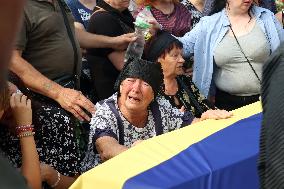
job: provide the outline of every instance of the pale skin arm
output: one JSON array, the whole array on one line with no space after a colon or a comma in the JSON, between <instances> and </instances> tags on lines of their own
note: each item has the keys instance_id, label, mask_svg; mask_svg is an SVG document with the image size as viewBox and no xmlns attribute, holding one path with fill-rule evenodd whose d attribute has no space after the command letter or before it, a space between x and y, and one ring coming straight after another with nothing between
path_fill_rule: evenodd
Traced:
<instances>
[{"instance_id":1,"label":"pale skin arm","mask_svg":"<svg viewBox=\"0 0 284 189\"><path fill-rule=\"evenodd\" d=\"M88 49L89 48L112 48L118 50L122 50L126 49L129 43L136 40L134 33L123 34L123 35L115 37L111 37L100 35L93 34L86 31L86 30L79 27L76 27L75 30L76 36L78 40L81 47L82 48Z\"/></svg>"},{"instance_id":2,"label":"pale skin arm","mask_svg":"<svg viewBox=\"0 0 284 189\"><path fill-rule=\"evenodd\" d=\"M128 148L124 146L119 144L117 140L112 137L107 136L103 136L103 137L98 138L95 143L97 151L98 151L102 160L102 161L106 161L127 150Z\"/></svg>"},{"instance_id":3,"label":"pale skin arm","mask_svg":"<svg viewBox=\"0 0 284 189\"><path fill-rule=\"evenodd\" d=\"M115 51L111 53L108 56L109 59L116 68L117 70L121 71L124 65L124 63L125 51Z\"/></svg>"},{"instance_id":4,"label":"pale skin arm","mask_svg":"<svg viewBox=\"0 0 284 189\"><path fill-rule=\"evenodd\" d=\"M28 136L20 138L19 137L20 142L22 158L22 163L21 170L22 174L27 180L28 185L32 189L41 189L41 183L40 170L38 152L37 154L36 145L34 140L34 136ZM14 94L10 97L10 104L13 115L17 126L27 125L31 125L32 123L32 115L31 102L25 95L12 93Z\"/></svg>"},{"instance_id":5,"label":"pale skin arm","mask_svg":"<svg viewBox=\"0 0 284 189\"><path fill-rule=\"evenodd\" d=\"M283 24L282 21L282 11L279 12L275 14L275 15L277 19L281 24L282 25Z\"/></svg>"},{"instance_id":6,"label":"pale skin arm","mask_svg":"<svg viewBox=\"0 0 284 189\"><path fill-rule=\"evenodd\" d=\"M34 67L21 57L21 51L14 50L10 67L10 70L13 72L24 82L25 86L34 91L57 101L61 106L61 107L70 112L77 118L81 120L90 120L89 116L83 111L83 108L92 113L95 111L94 104L78 91L71 89L63 87L47 78L34 68Z\"/></svg>"}]
</instances>

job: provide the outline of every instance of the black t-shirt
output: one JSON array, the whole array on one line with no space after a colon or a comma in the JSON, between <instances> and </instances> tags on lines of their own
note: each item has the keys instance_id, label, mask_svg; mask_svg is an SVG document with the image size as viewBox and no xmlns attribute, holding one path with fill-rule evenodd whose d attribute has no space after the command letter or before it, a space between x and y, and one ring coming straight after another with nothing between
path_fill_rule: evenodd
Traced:
<instances>
[{"instance_id":1,"label":"black t-shirt","mask_svg":"<svg viewBox=\"0 0 284 189\"><path fill-rule=\"evenodd\" d=\"M30 63L31 65L45 76L52 80L67 75L73 75L74 69L74 57L73 55L74 51L66 29L61 10L57 1L51 3L47 0L36 1L32 0L28 0L25 6L22 26L18 34L15 46L16 49L22 51L22 57ZM66 5L65 9L73 35L75 35L74 30L74 19L70 10ZM78 54L78 60L77 71L79 72L81 65L80 47L75 38ZM65 1L61 0L63 4Z\"/></svg>"},{"instance_id":2,"label":"black t-shirt","mask_svg":"<svg viewBox=\"0 0 284 189\"><path fill-rule=\"evenodd\" d=\"M99 10L94 13L91 17L89 23L88 32L112 37L117 36L134 31L134 19L129 11L127 10L120 12L109 5L103 1L102 1L97 5L104 10ZM93 77L94 81L94 87L96 90L98 99L100 100L110 97L114 92L113 87L119 72L108 58L108 55L116 50L110 48L94 48L90 49L87 49L87 53L86 57L91 68L91 73Z\"/></svg>"}]
</instances>

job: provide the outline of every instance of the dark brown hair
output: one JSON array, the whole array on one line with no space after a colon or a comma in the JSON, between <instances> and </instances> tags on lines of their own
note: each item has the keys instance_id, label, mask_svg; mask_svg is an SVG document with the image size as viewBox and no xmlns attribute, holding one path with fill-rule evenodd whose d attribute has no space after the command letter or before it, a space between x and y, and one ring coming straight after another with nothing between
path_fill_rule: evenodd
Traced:
<instances>
[{"instance_id":1,"label":"dark brown hair","mask_svg":"<svg viewBox=\"0 0 284 189\"><path fill-rule=\"evenodd\" d=\"M6 110L9 106L9 101L10 97L9 90L7 82L2 88L1 86L0 93L0 110Z\"/></svg>"}]
</instances>

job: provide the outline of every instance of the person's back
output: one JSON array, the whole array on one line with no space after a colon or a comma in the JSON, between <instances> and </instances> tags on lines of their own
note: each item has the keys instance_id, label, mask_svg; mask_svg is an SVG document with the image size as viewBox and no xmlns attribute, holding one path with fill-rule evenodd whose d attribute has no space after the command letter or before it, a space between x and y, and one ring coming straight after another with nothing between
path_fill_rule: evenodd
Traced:
<instances>
[{"instance_id":1,"label":"person's back","mask_svg":"<svg viewBox=\"0 0 284 189\"><path fill-rule=\"evenodd\" d=\"M262 189L275 188L284 188L284 177L283 173L284 167L284 158L283 160L284 153L283 149L284 143L283 137L284 133L283 125L284 121L284 84L284 43L282 43L280 47L272 55L266 63L263 73L262 94L263 114L263 118L260 142L260 153L259 162L258 166L261 186Z\"/></svg>"}]
</instances>

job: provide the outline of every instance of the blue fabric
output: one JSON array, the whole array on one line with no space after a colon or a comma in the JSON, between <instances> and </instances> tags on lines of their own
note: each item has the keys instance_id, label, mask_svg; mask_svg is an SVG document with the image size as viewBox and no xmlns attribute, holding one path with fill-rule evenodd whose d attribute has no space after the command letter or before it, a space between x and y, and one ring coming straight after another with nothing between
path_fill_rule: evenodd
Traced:
<instances>
[{"instance_id":1,"label":"blue fabric","mask_svg":"<svg viewBox=\"0 0 284 189\"><path fill-rule=\"evenodd\" d=\"M257 159L259 151L259 136L262 117L262 113L260 113L238 122L212 135L198 143L195 144L168 160L155 167L129 179L124 184L123 189L180 189L259 189L259 182L257 172Z\"/></svg>"},{"instance_id":2,"label":"blue fabric","mask_svg":"<svg viewBox=\"0 0 284 189\"><path fill-rule=\"evenodd\" d=\"M213 15L201 18L200 22L189 32L182 37L177 37L183 44L184 55L187 57L194 53L194 63L193 80L196 85L200 90L202 94L208 97L212 79L214 63L213 62L214 51L216 47L220 42L228 31L230 24L225 9ZM265 34L267 39L269 43L271 52L273 52L280 45L280 41L284 41L284 31L272 12L266 9L256 6L252 6L252 14L256 17L257 23Z\"/></svg>"},{"instance_id":3,"label":"blue fabric","mask_svg":"<svg viewBox=\"0 0 284 189\"><path fill-rule=\"evenodd\" d=\"M79 2L79 0L66 0L66 2L71 11L73 16L74 16L76 22L78 22L84 25L84 27L86 30L89 22L89 20L91 15L93 11L89 9Z\"/></svg>"}]
</instances>

